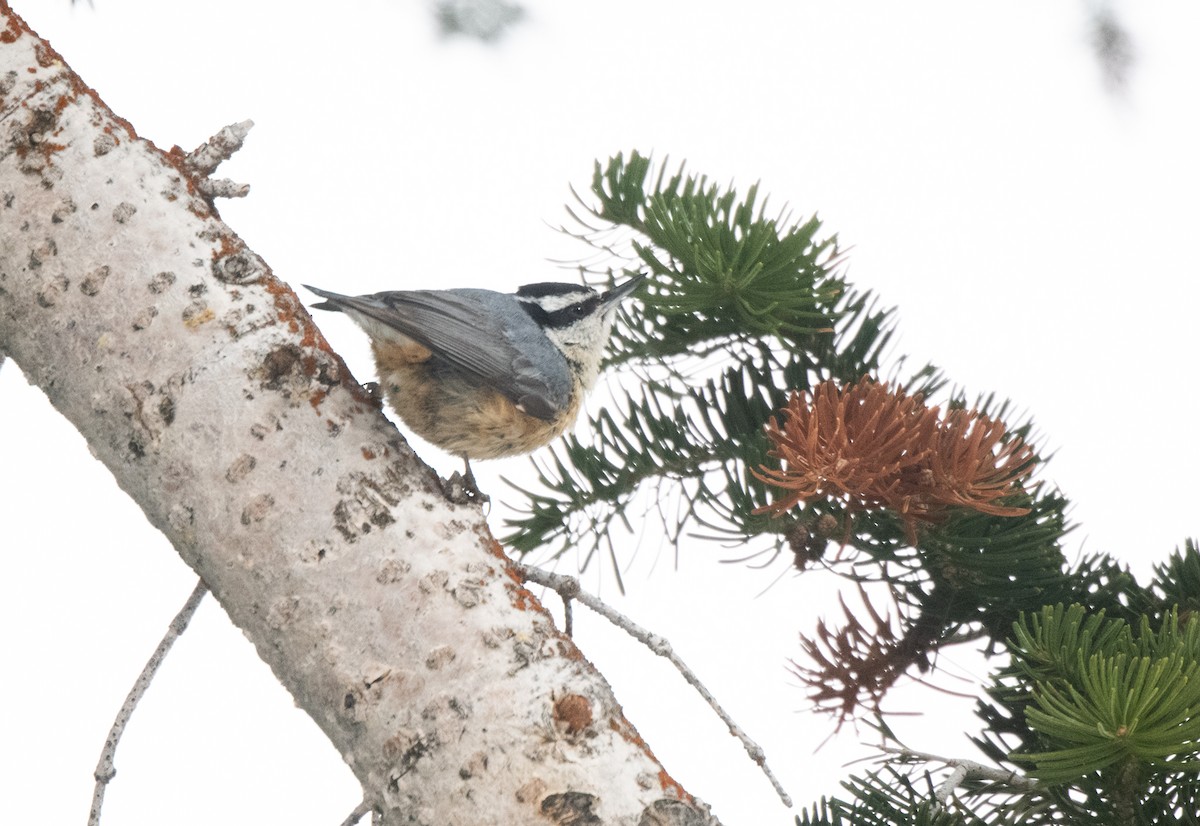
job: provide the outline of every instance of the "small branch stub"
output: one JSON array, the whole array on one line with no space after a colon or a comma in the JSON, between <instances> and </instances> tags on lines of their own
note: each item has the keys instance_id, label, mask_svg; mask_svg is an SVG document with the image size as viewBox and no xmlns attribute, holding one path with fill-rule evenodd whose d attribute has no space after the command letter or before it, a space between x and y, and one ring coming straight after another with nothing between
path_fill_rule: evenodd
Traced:
<instances>
[{"instance_id":1,"label":"small branch stub","mask_svg":"<svg viewBox=\"0 0 1200 826\"><path fill-rule=\"evenodd\" d=\"M185 156L185 164L193 171L200 175L206 176L211 175L221 163L228 159L241 148L253 124L252 120L247 120L226 126L194 150Z\"/></svg>"},{"instance_id":2,"label":"small branch stub","mask_svg":"<svg viewBox=\"0 0 1200 826\"><path fill-rule=\"evenodd\" d=\"M250 190L250 185L239 183L227 178L216 179L208 178L201 178L197 186L203 194L211 198L234 198L247 196Z\"/></svg>"},{"instance_id":3,"label":"small branch stub","mask_svg":"<svg viewBox=\"0 0 1200 826\"><path fill-rule=\"evenodd\" d=\"M253 125L253 121L246 120L239 123L226 126L204 143L184 157L184 166L197 175L199 190L209 198L223 197L227 198L244 197L249 193L250 188L249 184L240 184L228 179L213 179L209 177L221 163L228 159L240 148Z\"/></svg>"}]
</instances>

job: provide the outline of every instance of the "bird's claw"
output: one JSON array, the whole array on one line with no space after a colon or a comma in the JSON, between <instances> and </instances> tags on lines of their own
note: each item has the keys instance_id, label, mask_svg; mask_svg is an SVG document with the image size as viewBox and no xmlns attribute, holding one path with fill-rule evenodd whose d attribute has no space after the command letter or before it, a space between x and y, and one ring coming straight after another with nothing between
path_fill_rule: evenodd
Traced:
<instances>
[{"instance_id":1,"label":"bird's claw","mask_svg":"<svg viewBox=\"0 0 1200 826\"><path fill-rule=\"evenodd\" d=\"M468 466L465 474L457 471L444 481L443 485L446 498L456 504L475 504L482 505L490 502L490 498L479 490L473 474Z\"/></svg>"},{"instance_id":2,"label":"bird's claw","mask_svg":"<svg viewBox=\"0 0 1200 826\"><path fill-rule=\"evenodd\" d=\"M367 382L361 386L367 393L373 403L377 408L382 409L384 401L384 396L382 388L379 382Z\"/></svg>"}]
</instances>

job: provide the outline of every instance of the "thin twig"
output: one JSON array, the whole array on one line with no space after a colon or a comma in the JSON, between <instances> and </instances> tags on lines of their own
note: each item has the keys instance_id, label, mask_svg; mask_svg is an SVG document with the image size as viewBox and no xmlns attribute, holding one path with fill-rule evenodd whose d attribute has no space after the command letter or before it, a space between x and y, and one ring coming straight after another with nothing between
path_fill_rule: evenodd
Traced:
<instances>
[{"instance_id":1,"label":"thin twig","mask_svg":"<svg viewBox=\"0 0 1200 826\"><path fill-rule=\"evenodd\" d=\"M373 806L368 800L364 798L339 826L355 826L361 819L364 815L373 810Z\"/></svg>"},{"instance_id":2,"label":"thin twig","mask_svg":"<svg viewBox=\"0 0 1200 826\"><path fill-rule=\"evenodd\" d=\"M727 726L731 734L741 742L752 760L760 767L785 805L791 808L792 800L768 767L763 749L746 735L692 671L673 650L668 640L641 627L594 596L584 591L576 578L549 572L520 563L512 563L523 578L551 589L564 598L577 600L625 631L648 647L652 652L669 660L687 681L701 696Z\"/></svg>"},{"instance_id":3,"label":"thin twig","mask_svg":"<svg viewBox=\"0 0 1200 826\"><path fill-rule=\"evenodd\" d=\"M116 748L130 717L146 691L173 644L184 631L208 589L201 579L197 584L183 606L171 622L165 634L138 677L120 709L109 732L94 774L95 784L92 803L88 821L89 826L98 826L106 788L116 773L114 762Z\"/></svg>"},{"instance_id":4,"label":"thin twig","mask_svg":"<svg viewBox=\"0 0 1200 826\"><path fill-rule=\"evenodd\" d=\"M886 753L893 754L907 760L940 763L952 768L952 773L934 790L935 799L940 806L945 807L954 790L968 780L981 780L998 784L1023 792L1035 792L1042 788L1038 781L1018 773L1016 770L1007 770L985 765L971 760L951 758L915 751L902 747L878 746L880 750Z\"/></svg>"},{"instance_id":5,"label":"thin twig","mask_svg":"<svg viewBox=\"0 0 1200 826\"><path fill-rule=\"evenodd\" d=\"M935 798L939 806L945 808L950 797L958 786L967 780L971 774L969 766L960 763L955 765L951 773L935 790Z\"/></svg>"},{"instance_id":6,"label":"thin twig","mask_svg":"<svg viewBox=\"0 0 1200 826\"><path fill-rule=\"evenodd\" d=\"M564 582L558 588L553 588L559 595L563 602L564 610L564 633L569 637L573 637L573 618L572 601L580 595L581 589L578 580L570 577L563 577ZM526 576L526 580L532 578Z\"/></svg>"}]
</instances>

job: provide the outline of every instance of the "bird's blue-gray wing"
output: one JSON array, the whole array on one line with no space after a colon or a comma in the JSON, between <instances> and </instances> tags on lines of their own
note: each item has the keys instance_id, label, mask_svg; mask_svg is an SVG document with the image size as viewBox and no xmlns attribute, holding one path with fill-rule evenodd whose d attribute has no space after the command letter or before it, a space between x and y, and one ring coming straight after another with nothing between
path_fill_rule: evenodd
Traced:
<instances>
[{"instance_id":1,"label":"bird's blue-gray wing","mask_svg":"<svg viewBox=\"0 0 1200 826\"><path fill-rule=\"evenodd\" d=\"M353 317L361 316L418 342L444 361L502 393L530 415L550 422L569 405L572 382L566 360L512 297L491 291L474 289L393 291L360 296L348 296L310 287L306 288L326 299L318 308L346 311Z\"/></svg>"}]
</instances>

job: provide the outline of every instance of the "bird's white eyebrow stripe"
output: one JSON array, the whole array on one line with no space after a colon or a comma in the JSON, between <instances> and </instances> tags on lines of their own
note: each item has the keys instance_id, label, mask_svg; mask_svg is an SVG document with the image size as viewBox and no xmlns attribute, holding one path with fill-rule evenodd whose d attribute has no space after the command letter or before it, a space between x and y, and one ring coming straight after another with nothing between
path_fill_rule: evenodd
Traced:
<instances>
[{"instance_id":1,"label":"bird's white eyebrow stripe","mask_svg":"<svg viewBox=\"0 0 1200 826\"><path fill-rule=\"evenodd\" d=\"M602 300L598 295L590 295L578 301L574 301L552 309L532 301L522 300L519 303L535 322L544 329L561 329L579 321L580 317L576 311L576 307L583 307L585 315L593 312Z\"/></svg>"}]
</instances>

